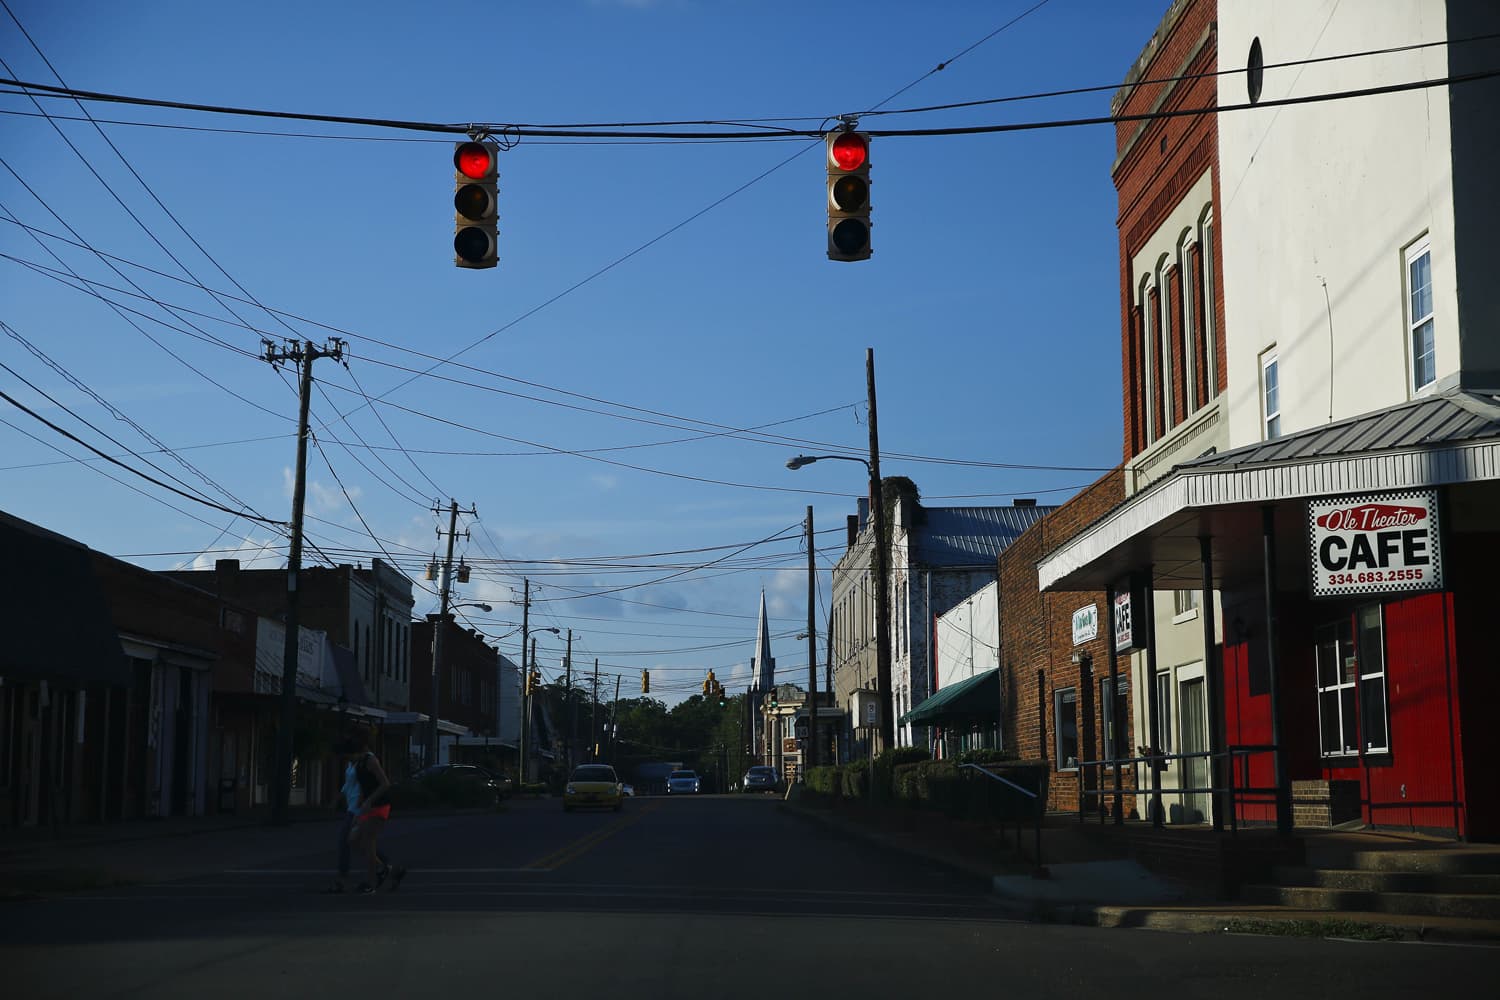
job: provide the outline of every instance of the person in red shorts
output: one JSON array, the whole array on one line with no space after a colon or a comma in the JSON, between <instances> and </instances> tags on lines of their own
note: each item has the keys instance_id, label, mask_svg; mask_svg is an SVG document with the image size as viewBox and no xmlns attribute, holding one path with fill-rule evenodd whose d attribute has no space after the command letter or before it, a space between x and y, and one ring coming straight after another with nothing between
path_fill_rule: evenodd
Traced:
<instances>
[{"instance_id":1,"label":"person in red shorts","mask_svg":"<svg viewBox=\"0 0 1500 1000\"><path fill-rule=\"evenodd\" d=\"M373 893L385 874L378 849L378 839L389 818L391 806L387 799L391 785L376 755L365 747L362 733L351 737L355 753L355 774L360 794L350 839L355 851L364 856L367 866L367 879L355 890L360 893ZM387 870L392 890L397 889L406 872L406 868L398 864L390 864Z\"/></svg>"}]
</instances>

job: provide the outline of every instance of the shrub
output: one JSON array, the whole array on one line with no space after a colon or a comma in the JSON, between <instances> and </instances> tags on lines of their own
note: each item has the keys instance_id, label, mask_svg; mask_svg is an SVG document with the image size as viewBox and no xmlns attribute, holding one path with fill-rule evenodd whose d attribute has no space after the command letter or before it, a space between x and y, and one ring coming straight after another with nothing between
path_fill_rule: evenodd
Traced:
<instances>
[{"instance_id":1,"label":"shrub","mask_svg":"<svg viewBox=\"0 0 1500 1000\"><path fill-rule=\"evenodd\" d=\"M889 801L893 795L893 775L895 766L929 760L931 756L927 750L915 747L897 747L884 751L876 756L871 768L870 791L869 797L874 801Z\"/></svg>"},{"instance_id":2,"label":"shrub","mask_svg":"<svg viewBox=\"0 0 1500 1000\"><path fill-rule=\"evenodd\" d=\"M858 760L849 763L840 768L840 797L857 800L866 800L869 796L869 789L868 775L870 768L869 762L865 760Z\"/></svg>"},{"instance_id":3,"label":"shrub","mask_svg":"<svg viewBox=\"0 0 1500 1000\"><path fill-rule=\"evenodd\" d=\"M806 785L809 790L826 795L839 795L841 783L840 767L831 765L815 767L808 770L806 777Z\"/></svg>"}]
</instances>

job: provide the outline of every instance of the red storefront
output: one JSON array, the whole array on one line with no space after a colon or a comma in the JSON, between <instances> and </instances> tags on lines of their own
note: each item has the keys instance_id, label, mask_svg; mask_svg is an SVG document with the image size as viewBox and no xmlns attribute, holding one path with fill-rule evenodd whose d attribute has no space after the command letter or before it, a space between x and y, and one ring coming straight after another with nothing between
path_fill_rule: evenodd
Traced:
<instances>
[{"instance_id":1,"label":"red storefront","mask_svg":"<svg viewBox=\"0 0 1500 1000\"><path fill-rule=\"evenodd\" d=\"M1214 750L1276 746L1280 749L1232 754L1234 787L1279 788L1278 794L1236 794L1231 817L1226 797L1220 799L1221 820L1308 826L1358 825L1427 831L1476 840L1500 840L1500 788L1479 764L1485 712L1500 694L1491 623L1500 612L1500 409L1488 398L1454 391L1185 464L1134 496L1039 565L1042 589L1066 591L1144 577L1156 591L1210 584L1224 639L1208 660L1219 690L1210 693ZM1216 788L1232 780L1221 769Z\"/></svg>"}]
</instances>

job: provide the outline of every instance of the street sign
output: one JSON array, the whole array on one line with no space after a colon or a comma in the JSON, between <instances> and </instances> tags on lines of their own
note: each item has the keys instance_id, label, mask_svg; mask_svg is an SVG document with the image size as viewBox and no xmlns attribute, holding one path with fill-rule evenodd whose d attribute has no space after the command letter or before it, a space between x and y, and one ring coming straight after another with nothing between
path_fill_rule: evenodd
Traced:
<instances>
[{"instance_id":1,"label":"street sign","mask_svg":"<svg viewBox=\"0 0 1500 1000\"><path fill-rule=\"evenodd\" d=\"M799 743L797 739L792 737L784 737L782 741L782 754L795 754L799 752Z\"/></svg>"}]
</instances>

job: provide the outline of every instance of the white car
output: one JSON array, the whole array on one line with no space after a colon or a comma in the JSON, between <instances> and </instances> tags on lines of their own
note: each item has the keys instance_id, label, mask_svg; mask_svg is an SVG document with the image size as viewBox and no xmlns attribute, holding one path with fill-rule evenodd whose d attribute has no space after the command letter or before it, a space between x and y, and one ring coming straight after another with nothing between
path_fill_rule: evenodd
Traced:
<instances>
[{"instance_id":1,"label":"white car","mask_svg":"<svg viewBox=\"0 0 1500 1000\"><path fill-rule=\"evenodd\" d=\"M667 794L697 794L700 790L700 778L695 772L687 770L677 770L670 773L667 780Z\"/></svg>"}]
</instances>

